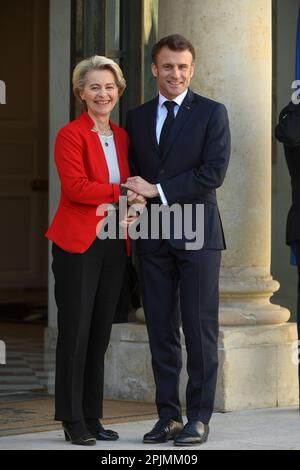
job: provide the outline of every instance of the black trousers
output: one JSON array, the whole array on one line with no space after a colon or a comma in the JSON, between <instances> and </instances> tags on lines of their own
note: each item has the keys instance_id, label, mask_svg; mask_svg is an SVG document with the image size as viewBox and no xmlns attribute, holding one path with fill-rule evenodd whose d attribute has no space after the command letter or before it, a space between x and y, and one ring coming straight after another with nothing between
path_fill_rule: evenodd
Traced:
<instances>
[{"instance_id":1,"label":"black trousers","mask_svg":"<svg viewBox=\"0 0 300 470\"><path fill-rule=\"evenodd\" d=\"M124 277L126 263L125 240L101 240L97 238L84 254L70 254L53 243L52 248L53 260L52 267L55 279L55 295L58 311L58 335L56 355L55 406L55 419L61 421L75 421L87 418L101 418L103 413L102 404L103 400L104 356L109 343L112 324Z\"/></svg>"},{"instance_id":2,"label":"black trousers","mask_svg":"<svg viewBox=\"0 0 300 470\"><path fill-rule=\"evenodd\" d=\"M218 337L219 279L221 252L217 250L184 251L173 248L168 242L164 241L158 251L139 255L139 265L143 302L149 338L154 376L156 387L156 404L159 417L166 418L181 419L181 406L179 398L179 376L182 366L180 335L180 327L182 323L187 353L187 370L189 378L186 393L187 415L188 420L199 420L207 424L211 417L213 410L217 377L218 361L218 351L217 347ZM180 299L180 310L177 306Z\"/></svg>"}]
</instances>

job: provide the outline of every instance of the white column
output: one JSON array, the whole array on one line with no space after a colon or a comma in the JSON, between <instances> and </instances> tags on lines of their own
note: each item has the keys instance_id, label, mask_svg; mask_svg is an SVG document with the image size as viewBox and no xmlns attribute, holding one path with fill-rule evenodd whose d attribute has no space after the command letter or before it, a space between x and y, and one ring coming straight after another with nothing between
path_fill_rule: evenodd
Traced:
<instances>
[{"instance_id":1,"label":"white column","mask_svg":"<svg viewBox=\"0 0 300 470\"><path fill-rule=\"evenodd\" d=\"M220 319L221 325L243 325L278 324L288 320L289 314L287 309L270 303L270 297L279 287L278 282L273 280L270 274L271 232L271 94L272 76L271 23L271 0L187 0L183 2L179 0L161 0L159 16L159 37L176 32L184 35L194 44L196 51L196 72L192 84L192 90L225 104L229 113L232 142L231 160L224 185L218 192L218 198L227 244L227 250L223 252L220 284L221 298Z\"/></svg>"}]
</instances>

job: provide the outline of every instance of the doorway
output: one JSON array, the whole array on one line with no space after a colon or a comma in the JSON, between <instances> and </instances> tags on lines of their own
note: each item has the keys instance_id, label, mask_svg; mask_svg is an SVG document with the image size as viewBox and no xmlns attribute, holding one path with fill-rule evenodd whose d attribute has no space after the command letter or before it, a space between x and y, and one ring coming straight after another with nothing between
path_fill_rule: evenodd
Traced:
<instances>
[{"instance_id":1,"label":"doorway","mask_svg":"<svg viewBox=\"0 0 300 470\"><path fill-rule=\"evenodd\" d=\"M49 1L27 0L11 0L1 5L0 28L0 78L6 84L6 104L0 105L0 215L1 219L0 242L0 322L47 322L47 241L44 237L48 222L48 100L49 25Z\"/></svg>"}]
</instances>

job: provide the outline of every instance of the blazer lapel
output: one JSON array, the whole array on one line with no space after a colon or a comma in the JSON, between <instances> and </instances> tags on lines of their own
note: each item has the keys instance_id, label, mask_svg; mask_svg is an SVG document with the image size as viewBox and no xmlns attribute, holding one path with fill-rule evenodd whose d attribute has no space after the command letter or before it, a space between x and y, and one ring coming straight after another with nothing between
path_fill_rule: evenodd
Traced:
<instances>
[{"instance_id":1,"label":"blazer lapel","mask_svg":"<svg viewBox=\"0 0 300 470\"><path fill-rule=\"evenodd\" d=\"M147 127L151 132L151 139L155 149L159 156L160 152L156 135L156 129L157 113L158 99L158 95L157 97L149 102L149 110L147 118L148 118Z\"/></svg>"},{"instance_id":2,"label":"blazer lapel","mask_svg":"<svg viewBox=\"0 0 300 470\"><path fill-rule=\"evenodd\" d=\"M190 90L189 90L186 96L179 109L169 135L167 144L162 158L165 159L178 134L192 114L193 108L194 97L194 93Z\"/></svg>"},{"instance_id":3,"label":"blazer lapel","mask_svg":"<svg viewBox=\"0 0 300 470\"><path fill-rule=\"evenodd\" d=\"M98 180L104 182L109 181L109 172L104 151L101 144L98 134L94 129L95 125L93 121L86 111L85 111L79 118L85 127L88 140L92 146L93 150L90 154L91 162L93 166L94 174Z\"/></svg>"}]
</instances>

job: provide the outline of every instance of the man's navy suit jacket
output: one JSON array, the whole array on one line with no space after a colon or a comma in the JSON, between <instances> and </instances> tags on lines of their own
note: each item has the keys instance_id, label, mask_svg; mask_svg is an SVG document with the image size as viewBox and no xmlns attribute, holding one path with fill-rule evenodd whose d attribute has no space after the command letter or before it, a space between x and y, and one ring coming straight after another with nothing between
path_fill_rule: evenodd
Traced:
<instances>
[{"instance_id":1,"label":"man's navy suit jacket","mask_svg":"<svg viewBox=\"0 0 300 470\"><path fill-rule=\"evenodd\" d=\"M169 206L175 203L180 203L184 215L184 204L191 204L192 210L192 225L195 230L196 218L196 204L204 204L204 249L213 249L218 250L226 248L222 225L217 204L216 189L222 185L229 162L230 150L230 132L227 112L225 106L214 101L201 96L189 90L180 107L169 135L167 144L163 155L161 156L156 136L156 124L158 97L128 112L126 127L130 137L129 158L132 175L138 175L153 184L159 183L166 197ZM142 253L155 251L161 245L161 239L139 239L137 245L137 252ZM184 235L179 239L174 239L172 228L169 242L174 248L185 249L187 242L191 242ZM147 209L149 214L151 203L161 204L160 198L148 199Z\"/></svg>"},{"instance_id":2,"label":"man's navy suit jacket","mask_svg":"<svg viewBox=\"0 0 300 470\"><path fill-rule=\"evenodd\" d=\"M285 155L291 179L292 197L292 204L289 211L287 219L286 232L286 243L290 245L290 244L294 243L300 239L300 146L296 146L292 147L284 144Z\"/></svg>"}]
</instances>

